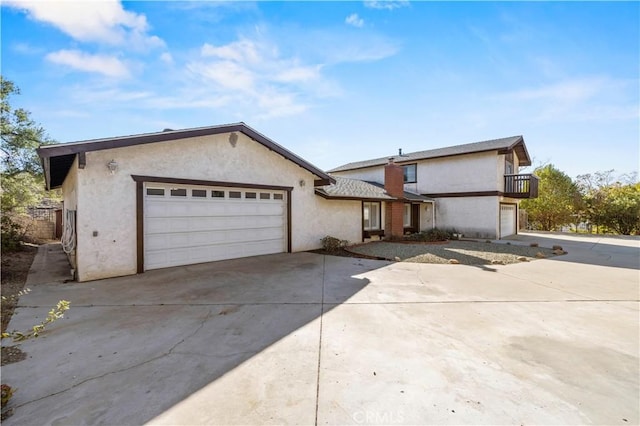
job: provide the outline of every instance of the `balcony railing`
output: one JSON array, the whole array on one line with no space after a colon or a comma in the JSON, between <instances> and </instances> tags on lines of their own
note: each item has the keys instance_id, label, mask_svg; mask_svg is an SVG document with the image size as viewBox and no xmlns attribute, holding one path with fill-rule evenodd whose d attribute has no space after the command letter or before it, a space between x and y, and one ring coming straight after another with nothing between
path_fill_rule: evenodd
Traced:
<instances>
[{"instance_id":1,"label":"balcony railing","mask_svg":"<svg viewBox=\"0 0 640 426\"><path fill-rule=\"evenodd\" d=\"M514 198L538 198L538 178L532 174L508 174L510 175L505 175L504 196Z\"/></svg>"}]
</instances>

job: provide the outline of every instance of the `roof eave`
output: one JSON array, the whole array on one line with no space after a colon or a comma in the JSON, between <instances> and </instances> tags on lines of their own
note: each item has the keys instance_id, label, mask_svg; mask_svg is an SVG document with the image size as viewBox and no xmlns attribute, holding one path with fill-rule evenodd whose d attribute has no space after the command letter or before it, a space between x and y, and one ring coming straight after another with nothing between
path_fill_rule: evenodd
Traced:
<instances>
[{"instance_id":1,"label":"roof eave","mask_svg":"<svg viewBox=\"0 0 640 426\"><path fill-rule=\"evenodd\" d=\"M45 173L50 174L50 158L108 149L113 149L151 143L171 141L195 137L237 132L240 132L297 165L323 180L335 183L335 179L326 173L247 125L241 122L232 124L174 131L170 131L104 139L99 139L62 144L41 146L36 151L43 162ZM50 186L50 179L46 185ZM64 174L68 174L68 169Z\"/></svg>"}]
</instances>

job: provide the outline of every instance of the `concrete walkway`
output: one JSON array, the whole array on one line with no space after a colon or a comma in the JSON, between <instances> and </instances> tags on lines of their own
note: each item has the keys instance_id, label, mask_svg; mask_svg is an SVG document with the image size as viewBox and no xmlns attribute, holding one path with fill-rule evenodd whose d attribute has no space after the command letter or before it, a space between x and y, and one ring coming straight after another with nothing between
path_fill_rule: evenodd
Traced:
<instances>
[{"instance_id":1,"label":"concrete walkway","mask_svg":"<svg viewBox=\"0 0 640 426\"><path fill-rule=\"evenodd\" d=\"M85 283L33 282L31 294L23 297L9 329L24 329L36 323L60 298L72 301L67 317L53 324L43 337L21 344L29 358L2 368L2 381L19 389L11 401L16 413L4 423L8 425L41 424L336 424L640 424L639 272L640 246L638 238L599 238L544 234L523 234L511 242L526 244L536 240L542 247L560 243L569 254L522 264L489 267L396 263L302 253L275 255L152 271L141 275Z\"/></svg>"}]
</instances>

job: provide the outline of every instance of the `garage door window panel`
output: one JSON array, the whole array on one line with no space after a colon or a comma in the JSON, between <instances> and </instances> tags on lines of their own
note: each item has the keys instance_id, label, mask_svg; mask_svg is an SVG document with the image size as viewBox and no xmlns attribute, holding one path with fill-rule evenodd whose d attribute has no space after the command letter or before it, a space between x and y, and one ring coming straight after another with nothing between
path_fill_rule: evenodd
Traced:
<instances>
[{"instance_id":1,"label":"garage door window panel","mask_svg":"<svg viewBox=\"0 0 640 426\"><path fill-rule=\"evenodd\" d=\"M148 196L157 196L164 197L165 193L165 192L164 188L147 188L146 192Z\"/></svg>"}]
</instances>

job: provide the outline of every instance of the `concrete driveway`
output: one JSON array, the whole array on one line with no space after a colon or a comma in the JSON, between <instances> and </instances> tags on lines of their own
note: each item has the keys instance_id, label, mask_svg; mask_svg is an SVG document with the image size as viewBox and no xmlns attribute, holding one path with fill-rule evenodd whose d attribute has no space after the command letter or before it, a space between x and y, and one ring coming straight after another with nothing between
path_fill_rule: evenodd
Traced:
<instances>
[{"instance_id":1,"label":"concrete driveway","mask_svg":"<svg viewBox=\"0 0 640 426\"><path fill-rule=\"evenodd\" d=\"M538 241L542 247L560 243L569 254L522 264L485 267L396 263L302 253L274 255L153 271L136 276L83 283L63 283L47 269L58 254L51 246L42 248L29 279L32 293L23 297L9 329L25 329L41 319L60 298L72 301L66 318L53 324L43 337L21 344L29 358L2 368L2 382L19 388L11 402L15 412L5 425L46 424L66 425L95 424L227 424L639 424L639 410L639 239L582 237L547 234L522 234L512 243Z\"/></svg>"}]
</instances>

